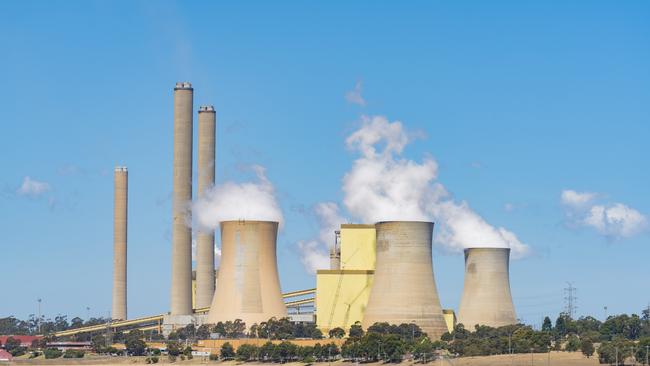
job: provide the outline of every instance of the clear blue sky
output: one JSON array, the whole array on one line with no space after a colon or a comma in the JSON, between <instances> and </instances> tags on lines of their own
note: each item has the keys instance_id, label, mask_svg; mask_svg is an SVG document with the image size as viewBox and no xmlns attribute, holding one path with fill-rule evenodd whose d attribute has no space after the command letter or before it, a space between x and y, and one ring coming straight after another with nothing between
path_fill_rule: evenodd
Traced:
<instances>
[{"instance_id":1,"label":"clear blue sky","mask_svg":"<svg viewBox=\"0 0 650 366\"><path fill-rule=\"evenodd\" d=\"M428 153L440 164L440 179L458 200L465 200L492 225L506 227L532 248L534 254L511 264L512 289L520 319L538 324L544 314L556 315L563 307L563 288L569 280L578 288L578 313L603 317L605 305L610 313L639 312L650 302L650 236L647 229L625 237L600 232L593 226L572 223L559 196L564 189L597 193L598 203L610 207L619 202L647 217L650 213L650 67L650 3L644 1L444 2L265 2L230 5L193 1L1 1L0 6L0 164L0 260L3 278L0 317L14 315L23 318L36 311L36 299L42 296L45 315L85 316L86 305L94 316L106 316L110 308L112 257L112 168L119 163L129 167L129 316L135 317L169 310L172 161L172 89L176 81L191 81L195 88L195 104L214 104L218 111L217 182L242 179L241 166L261 163L275 186L287 222L278 242L281 282L285 291L315 286L315 280L301 266L296 242L316 236L319 224L304 212L321 200L341 201L341 180L355 158L343 142L364 115L380 115L403 122L407 128L427 135L407 147L405 157L419 161ZM436 251L434 266L443 306L457 308L462 288L463 258ZM360 80L366 107L347 102L344 95ZM38 183L19 193L26 176Z\"/></svg>"}]
</instances>

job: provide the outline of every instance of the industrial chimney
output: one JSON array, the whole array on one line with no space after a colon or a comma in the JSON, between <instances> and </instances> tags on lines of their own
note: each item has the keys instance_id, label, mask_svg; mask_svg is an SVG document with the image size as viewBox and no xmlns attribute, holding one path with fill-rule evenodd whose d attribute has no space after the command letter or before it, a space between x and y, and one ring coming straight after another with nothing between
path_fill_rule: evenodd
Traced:
<instances>
[{"instance_id":1,"label":"industrial chimney","mask_svg":"<svg viewBox=\"0 0 650 366\"><path fill-rule=\"evenodd\" d=\"M287 316L287 311L282 298L276 259L276 242L278 226L278 222L264 221L226 221L220 223L221 231L221 261L218 275L219 281L206 323L212 324L239 319L243 320L247 326L254 324L259 324L273 317L279 318Z\"/></svg>"},{"instance_id":2,"label":"industrial chimney","mask_svg":"<svg viewBox=\"0 0 650 366\"><path fill-rule=\"evenodd\" d=\"M477 325L484 325L495 327L516 324L516 316L511 294L509 280L509 248L469 248L464 250L465 256L465 272L464 287L459 309L458 323L462 323L466 329L471 330Z\"/></svg>"},{"instance_id":3,"label":"industrial chimney","mask_svg":"<svg viewBox=\"0 0 650 366\"><path fill-rule=\"evenodd\" d=\"M365 329L377 322L387 322L391 324L416 324L432 339L437 339L447 331L434 278L432 259L432 233L434 224L430 222L391 221L376 223L376 265L373 284L362 324Z\"/></svg>"},{"instance_id":4,"label":"industrial chimney","mask_svg":"<svg viewBox=\"0 0 650 366\"><path fill-rule=\"evenodd\" d=\"M335 230L335 240L333 245L330 249L330 270L341 270L341 257L340 234L340 230Z\"/></svg>"},{"instance_id":5,"label":"industrial chimney","mask_svg":"<svg viewBox=\"0 0 650 366\"><path fill-rule=\"evenodd\" d=\"M191 251L191 230L187 224L190 220L188 206L192 198L192 170L193 106L193 88L189 82L176 83L174 90L174 146L173 171L172 263L171 300L171 315L189 315L193 314L192 301L191 274L192 270Z\"/></svg>"},{"instance_id":6,"label":"industrial chimney","mask_svg":"<svg viewBox=\"0 0 650 366\"><path fill-rule=\"evenodd\" d=\"M198 197L202 196L206 190L213 186L215 181L215 143L216 125L215 110L213 106L199 106L198 119L199 128L198 139ZM197 236L196 265L196 302L195 306L199 308L210 307L215 289L214 258L214 232L206 233L199 232Z\"/></svg>"},{"instance_id":7,"label":"industrial chimney","mask_svg":"<svg viewBox=\"0 0 650 366\"><path fill-rule=\"evenodd\" d=\"M115 320L127 320L127 218L128 188L128 173L126 167L116 167L114 173L114 261L113 276L112 309L111 318Z\"/></svg>"}]
</instances>

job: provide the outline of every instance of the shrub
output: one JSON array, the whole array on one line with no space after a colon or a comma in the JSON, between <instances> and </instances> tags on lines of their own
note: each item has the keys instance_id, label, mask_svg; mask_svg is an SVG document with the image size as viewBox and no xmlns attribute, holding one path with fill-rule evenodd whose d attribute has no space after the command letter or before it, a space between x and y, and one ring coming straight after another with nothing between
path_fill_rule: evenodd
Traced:
<instances>
[{"instance_id":1,"label":"shrub","mask_svg":"<svg viewBox=\"0 0 650 366\"><path fill-rule=\"evenodd\" d=\"M63 354L63 352L57 349L53 348L49 348L44 351L44 355L46 359L55 359L61 357Z\"/></svg>"},{"instance_id":2,"label":"shrub","mask_svg":"<svg viewBox=\"0 0 650 366\"><path fill-rule=\"evenodd\" d=\"M218 361L219 359L219 355L217 354L211 353L209 356L209 360L212 361Z\"/></svg>"},{"instance_id":3,"label":"shrub","mask_svg":"<svg viewBox=\"0 0 650 366\"><path fill-rule=\"evenodd\" d=\"M69 349L67 350L66 350L63 356L63 358L83 358L85 354L85 351L81 350L77 350Z\"/></svg>"},{"instance_id":4,"label":"shrub","mask_svg":"<svg viewBox=\"0 0 650 366\"><path fill-rule=\"evenodd\" d=\"M222 345L220 352L220 355L221 359L226 360L230 360L234 358L236 354L234 349L232 345L228 342L227 342Z\"/></svg>"},{"instance_id":5,"label":"shrub","mask_svg":"<svg viewBox=\"0 0 650 366\"><path fill-rule=\"evenodd\" d=\"M594 353L595 349L593 343L589 340L583 340L581 343L581 348L582 352L587 358L591 357Z\"/></svg>"},{"instance_id":6,"label":"shrub","mask_svg":"<svg viewBox=\"0 0 650 366\"><path fill-rule=\"evenodd\" d=\"M147 357L145 360L146 363L149 364L154 364L158 363L159 359L157 356L153 356L151 357Z\"/></svg>"},{"instance_id":7,"label":"shrub","mask_svg":"<svg viewBox=\"0 0 650 366\"><path fill-rule=\"evenodd\" d=\"M250 361L255 359L258 353L258 347L254 345L248 344L243 344L238 347L238 348L236 352L236 359L240 361Z\"/></svg>"}]
</instances>

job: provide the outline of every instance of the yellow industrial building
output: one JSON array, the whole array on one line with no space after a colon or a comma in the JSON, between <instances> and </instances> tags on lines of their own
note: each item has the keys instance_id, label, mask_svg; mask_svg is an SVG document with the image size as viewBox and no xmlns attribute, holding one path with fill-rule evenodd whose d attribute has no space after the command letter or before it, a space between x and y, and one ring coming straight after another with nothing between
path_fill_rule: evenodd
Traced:
<instances>
[{"instance_id":1,"label":"yellow industrial building","mask_svg":"<svg viewBox=\"0 0 650 366\"><path fill-rule=\"evenodd\" d=\"M325 335L333 328L341 327L347 332L354 323L362 321L369 297L373 282L376 256L376 232L375 225L355 224L342 224L337 234L337 240L331 254L331 269L317 270L316 299L316 325ZM455 324L456 318L453 310L443 310L443 314L447 327L451 332Z\"/></svg>"},{"instance_id":2,"label":"yellow industrial building","mask_svg":"<svg viewBox=\"0 0 650 366\"><path fill-rule=\"evenodd\" d=\"M347 332L354 323L362 320L369 296L374 274L376 251L376 234L374 225L343 224L338 233L337 247L334 248L334 255L338 255L341 261L336 261L339 267L321 270L317 271L316 310L316 322L319 329L326 334L332 329L338 327L342 328Z\"/></svg>"}]
</instances>

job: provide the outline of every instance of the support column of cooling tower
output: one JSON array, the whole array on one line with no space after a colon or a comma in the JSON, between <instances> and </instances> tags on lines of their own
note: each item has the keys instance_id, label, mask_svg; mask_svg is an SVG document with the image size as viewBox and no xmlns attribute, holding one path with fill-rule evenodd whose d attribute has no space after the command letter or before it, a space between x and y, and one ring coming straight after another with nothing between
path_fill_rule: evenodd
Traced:
<instances>
[{"instance_id":1,"label":"support column of cooling tower","mask_svg":"<svg viewBox=\"0 0 650 366\"><path fill-rule=\"evenodd\" d=\"M213 106L202 106L199 108L198 121L199 125L198 142L198 196L201 197L205 191L214 185L215 179L215 142L216 124L215 111ZM206 233L199 232L197 239L196 264L196 308L210 307L215 289L214 258L214 232Z\"/></svg>"},{"instance_id":2,"label":"support column of cooling tower","mask_svg":"<svg viewBox=\"0 0 650 366\"><path fill-rule=\"evenodd\" d=\"M113 278L112 301L112 309L111 318L115 320L127 320L127 220L128 190L128 173L126 167L116 167L114 173L114 259Z\"/></svg>"},{"instance_id":3,"label":"support column of cooling tower","mask_svg":"<svg viewBox=\"0 0 650 366\"><path fill-rule=\"evenodd\" d=\"M512 299L509 281L509 248L470 248L465 250L465 272L464 287L459 309L458 323L462 323L466 329L473 330L476 324L494 327L516 324L516 315Z\"/></svg>"},{"instance_id":4,"label":"support column of cooling tower","mask_svg":"<svg viewBox=\"0 0 650 366\"><path fill-rule=\"evenodd\" d=\"M208 316L207 323L212 324L240 319L248 326L266 321L272 317L279 319L288 315L282 296L277 268L276 245L278 223L266 221L226 221L221 223L221 260L218 277L219 281Z\"/></svg>"},{"instance_id":5,"label":"support column of cooling tower","mask_svg":"<svg viewBox=\"0 0 650 366\"><path fill-rule=\"evenodd\" d=\"M430 222L415 222L395 221L376 223L376 265L373 286L371 290L362 325L365 329L377 322L387 322L391 324L417 324L432 340L437 339L447 331L439 299L433 271L432 258L432 233L434 224Z\"/></svg>"},{"instance_id":6,"label":"support column of cooling tower","mask_svg":"<svg viewBox=\"0 0 650 366\"><path fill-rule=\"evenodd\" d=\"M191 230L188 224L191 220L189 214L189 204L192 198L192 158L193 90L190 82L178 83L174 89L174 146L173 171L172 261L171 302L171 315L192 315L192 295L191 274L192 270L191 253Z\"/></svg>"}]
</instances>

